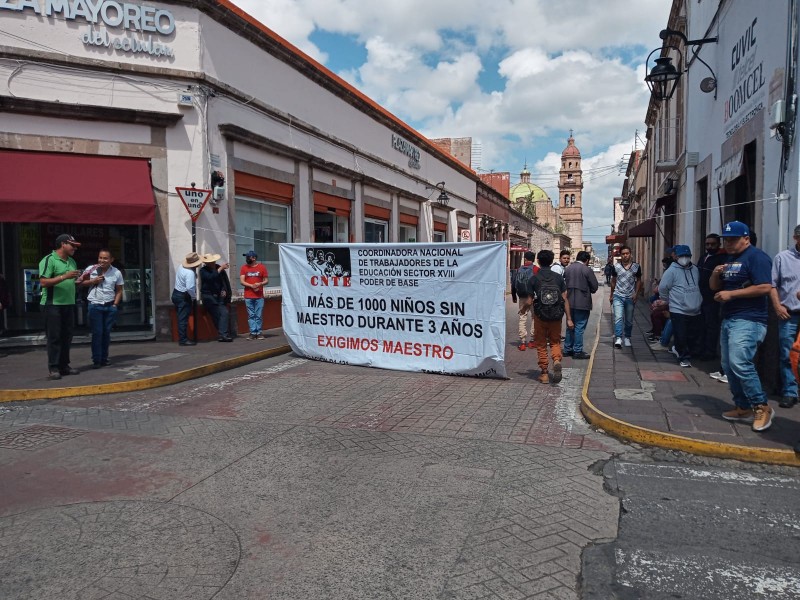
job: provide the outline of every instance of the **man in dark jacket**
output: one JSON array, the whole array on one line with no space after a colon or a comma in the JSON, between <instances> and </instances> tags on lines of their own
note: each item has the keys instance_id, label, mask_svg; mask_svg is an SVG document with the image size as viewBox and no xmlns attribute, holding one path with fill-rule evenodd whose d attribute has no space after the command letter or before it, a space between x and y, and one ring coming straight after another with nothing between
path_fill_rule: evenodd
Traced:
<instances>
[{"instance_id":1,"label":"man in dark jacket","mask_svg":"<svg viewBox=\"0 0 800 600\"><path fill-rule=\"evenodd\" d=\"M593 271L588 266L590 255L585 251L579 251L576 257L576 262L567 266L564 273L570 310L574 328L566 330L563 356L571 356L575 359L587 359L591 356L584 351L583 339L585 330L592 308L592 295L598 290L598 281Z\"/></svg>"},{"instance_id":2,"label":"man in dark jacket","mask_svg":"<svg viewBox=\"0 0 800 600\"><path fill-rule=\"evenodd\" d=\"M201 286L201 297L203 305L212 318L214 324L218 331L219 336L218 341L223 342L232 342L233 338L229 334L229 317L227 304L230 300L231 293L229 280L225 271L230 266L227 262L220 265L216 264L221 256L217 254L205 254L200 257L204 264L199 273Z\"/></svg>"},{"instance_id":3,"label":"man in dark jacket","mask_svg":"<svg viewBox=\"0 0 800 600\"><path fill-rule=\"evenodd\" d=\"M714 300L715 292L710 289L709 281L714 270L717 266L726 263L726 254L721 251L720 235L713 233L706 235L705 242L705 255L697 261L696 265L699 271L699 286L702 297L701 312L703 323L702 353L699 360L713 360L717 355L721 323L720 304Z\"/></svg>"}]
</instances>

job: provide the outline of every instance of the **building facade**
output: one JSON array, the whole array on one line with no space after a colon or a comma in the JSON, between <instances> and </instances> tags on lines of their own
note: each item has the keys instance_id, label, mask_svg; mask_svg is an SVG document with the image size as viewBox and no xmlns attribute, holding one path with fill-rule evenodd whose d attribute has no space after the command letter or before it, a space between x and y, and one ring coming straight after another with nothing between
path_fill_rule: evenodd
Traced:
<instances>
[{"instance_id":1,"label":"building facade","mask_svg":"<svg viewBox=\"0 0 800 600\"><path fill-rule=\"evenodd\" d=\"M279 242L398 242L475 240L477 219L477 175L457 160L227 0L182 0L122 3L101 0L90 10L83 2L0 2L3 29L0 34L0 161L15 181L0 192L0 268L9 283L14 303L4 316L9 336L0 343L35 343L42 340L43 321L39 312L38 263L60 232L71 232L83 245L76 256L80 267L93 264L101 247L109 247L126 270L126 285L117 338L169 336L172 330L170 297L176 267L190 250L218 253L230 264L235 289L243 253L254 248L269 270L272 299L264 310L267 326L280 325ZM213 181L217 190L194 224L175 188L211 189Z\"/></svg>"}]
</instances>

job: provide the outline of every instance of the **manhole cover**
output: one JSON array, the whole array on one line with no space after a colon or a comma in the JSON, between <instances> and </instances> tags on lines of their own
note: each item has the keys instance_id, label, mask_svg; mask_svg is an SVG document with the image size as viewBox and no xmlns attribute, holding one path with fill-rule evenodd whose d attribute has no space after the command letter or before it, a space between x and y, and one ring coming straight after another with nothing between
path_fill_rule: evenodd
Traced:
<instances>
[{"instance_id":1,"label":"manhole cover","mask_svg":"<svg viewBox=\"0 0 800 600\"><path fill-rule=\"evenodd\" d=\"M199 510L183 506L153 502L115 501L61 506L0 518L0 598L10 598L75 600L89 598L152 598L180 600L201 600L216 596L235 572L239 559L239 547L236 535L227 525L215 517Z\"/></svg>"},{"instance_id":2,"label":"manhole cover","mask_svg":"<svg viewBox=\"0 0 800 600\"><path fill-rule=\"evenodd\" d=\"M0 448L19 450L37 450L83 435L88 432L80 430L58 427L42 425L34 425L0 434Z\"/></svg>"}]
</instances>

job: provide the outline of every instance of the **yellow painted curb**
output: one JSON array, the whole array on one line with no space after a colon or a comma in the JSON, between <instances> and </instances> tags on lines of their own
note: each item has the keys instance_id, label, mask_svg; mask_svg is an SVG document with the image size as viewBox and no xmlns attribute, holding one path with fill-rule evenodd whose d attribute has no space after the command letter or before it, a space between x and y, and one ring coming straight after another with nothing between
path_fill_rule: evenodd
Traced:
<instances>
[{"instance_id":1,"label":"yellow painted curb","mask_svg":"<svg viewBox=\"0 0 800 600\"><path fill-rule=\"evenodd\" d=\"M587 370L582 391L581 412L589 423L603 429L607 433L617 438L642 444L700 455L739 460L748 462L784 465L800 467L800 455L791 450L753 447L694 439L637 426L609 416L594 406L588 397L588 390L597 348L600 340L600 331L603 315L603 309L597 324L596 338Z\"/></svg>"},{"instance_id":2,"label":"yellow painted curb","mask_svg":"<svg viewBox=\"0 0 800 600\"><path fill-rule=\"evenodd\" d=\"M76 396L108 394L149 389L178 383L242 366L254 362L290 352L291 348L288 344L278 347L236 357L170 374L149 378L103 384L58 388L42 389L22 389L0 390L0 403L5 402L50 399Z\"/></svg>"}]
</instances>

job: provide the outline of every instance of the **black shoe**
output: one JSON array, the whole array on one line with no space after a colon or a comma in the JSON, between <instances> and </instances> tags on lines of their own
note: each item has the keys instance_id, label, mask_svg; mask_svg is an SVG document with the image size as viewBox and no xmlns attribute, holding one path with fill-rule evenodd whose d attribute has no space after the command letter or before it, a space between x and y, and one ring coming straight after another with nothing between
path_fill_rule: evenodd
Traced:
<instances>
[{"instance_id":1,"label":"black shoe","mask_svg":"<svg viewBox=\"0 0 800 600\"><path fill-rule=\"evenodd\" d=\"M179 345L182 346L194 346L197 344L196 342L191 340L186 340L188 341L179 342Z\"/></svg>"},{"instance_id":2,"label":"black shoe","mask_svg":"<svg viewBox=\"0 0 800 600\"><path fill-rule=\"evenodd\" d=\"M62 374L57 371L50 371L49 374L48 378L51 380L59 380L62 378Z\"/></svg>"},{"instance_id":3,"label":"black shoe","mask_svg":"<svg viewBox=\"0 0 800 600\"><path fill-rule=\"evenodd\" d=\"M800 454L800 440L798 440L798 442L794 445L793 449L796 453Z\"/></svg>"},{"instance_id":4,"label":"black shoe","mask_svg":"<svg viewBox=\"0 0 800 600\"><path fill-rule=\"evenodd\" d=\"M222 337L221 337L217 340L220 342L231 342L234 340L230 337L226 336Z\"/></svg>"},{"instance_id":5,"label":"black shoe","mask_svg":"<svg viewBox=\"0 0 800 600\"><path fill-rule=\"evenodd\" d=\"M93 369L98 369L102 367L103 366L99 363L93 363L91 367Z\"/></svg>"},{"instance_id":6,"label":"black shoe","mask_svg":"<svg viewBox=\"0 0 800 600\"><path fill-rule=\"evenodd\" d=\"M561 354L565 357L572 357L574 356L574 352L572 351L565 351Z\"/></svg>"},{"instance_id":7,"label":"black shoe","mask_svg":"<svg viewBox=\"0 0 800 600\"><path fill-rule=\"evenodd\" d=\"M110 366L111 364L112 363L108 360L106 360L101 362L101 366Z\"/></svg>"},{"instance_id":8,"label":"black shoe","mask_svg":"<svg viewBox=\"0 0 800 600\"><path fill-rule=\"evenodd\" d=\"M779 403L779 407L784 408L792 408L798 401L798 397L784 396Z\"/></svg>"},{"instance_id":9,"label":"black shoe","mask_svg":"<svg viewBox=\"0 0 800 600\"><path fill-rule=\"evenodd\" d=\"M577 352L579 353L574 353L573 356L574 359L583 360L590 359L591 355L585 352Z\"/></svg>"},{"instance_id":10,"label":"black shoe","mask_svg":"<svg viewBox=\"0 0 800 600\"><path fill-rule=\"evenodd\" d=\"M80 373L81 372L77 369L73 368L68 368L64 369L60 369L60 373L62 376L71 375L76 375Z\"/></svg>"}]
</instances>

